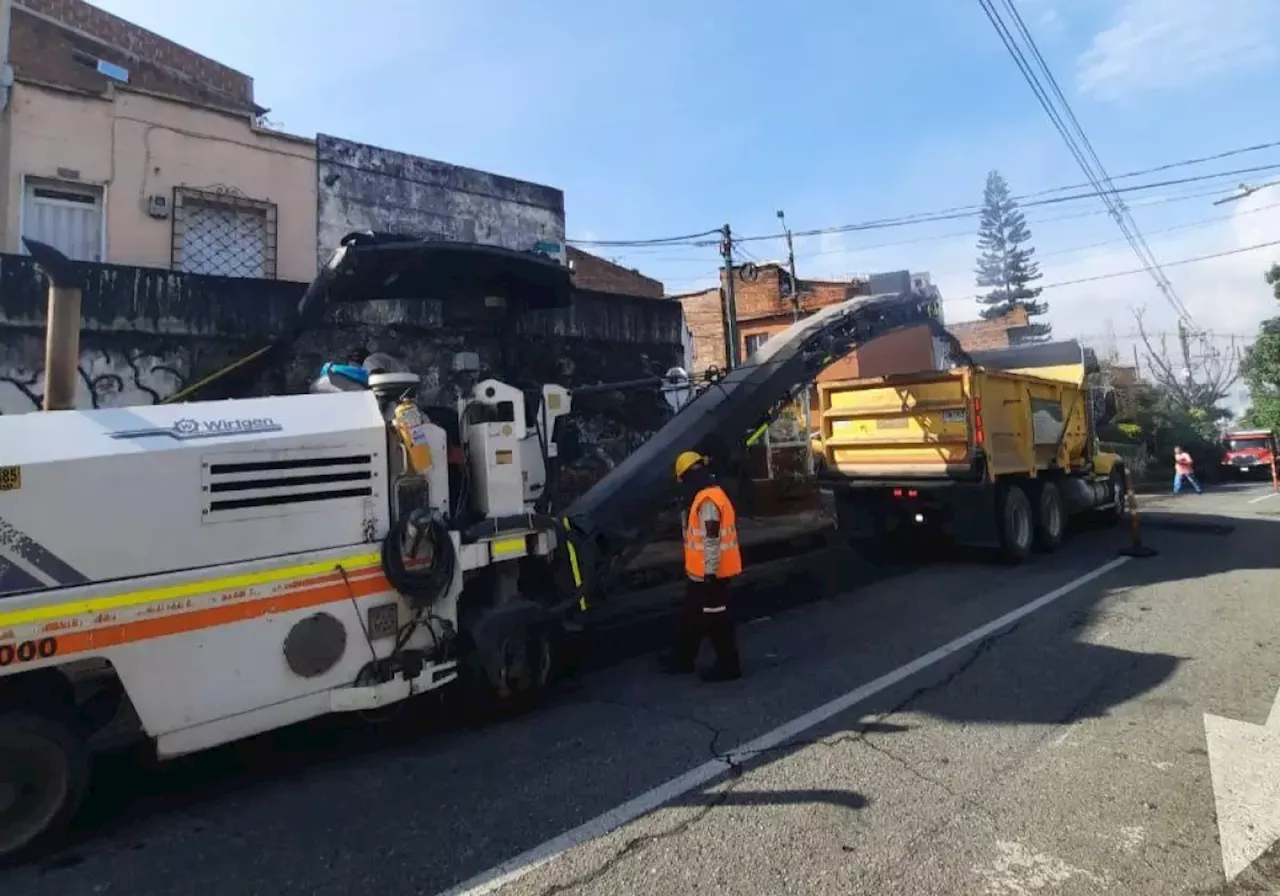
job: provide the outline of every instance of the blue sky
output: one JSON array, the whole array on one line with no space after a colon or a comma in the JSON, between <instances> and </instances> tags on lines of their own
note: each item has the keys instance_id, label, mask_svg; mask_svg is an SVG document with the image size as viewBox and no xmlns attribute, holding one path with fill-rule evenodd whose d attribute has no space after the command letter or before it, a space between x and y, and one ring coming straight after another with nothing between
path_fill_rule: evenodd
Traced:
<instances>
[{"instance_id":1,"label":"blue sky","mask_svg":"<svg viewBox=\"0 0 1280 896\"><path fill-rule=\"evenodd\" d=\"M773 234L779 207L794 229L815 228L976 203L987 171L997 167L1019 195L1080 182L1080 173L975 0L809 0L786 5L755 0L625 3L614 0L377 0L361 5L325 0L220 1L98 0L98 5L254 76L258 99L285 130L308 135L320 131L557 186L566 192L569 237L604 239L647 238L699 231L729 223L740 235ZM1259 0L1018 0L1021 12L1111 174L1280 139L1274 116L1274 85L1280 82L1280 2ZM954 221L879 232L805 239L796 245L800 276L832 276L905 267L930 271L945 293L949 320L974 317L971 224ZM1280 186L1223 207L1187 194L1269 180L1267 173L1130 195L1134 214L1162 262L1280 238ZM1080 248L1121 237L1096 200L1027 211L1048 284L1134 268L1137 260L1123 242ZM1201 326L1247 335L1273 307L1260 273L1271 259L1265 251L1167 270ZM1153 327L1168 327L1174 318L1149 278L1138 276L1046 290L1055 329L1062 335L1101 335L1114 328L1126 354L1135 308L1144 307ZM715 248L599 250L666 282L673 293L714 282ZM1280 162L1278 148L1163 174L1161 179ZM781 242L761 241L745 246L758 259L781 257Z\"/></svg>"}]
</instances>

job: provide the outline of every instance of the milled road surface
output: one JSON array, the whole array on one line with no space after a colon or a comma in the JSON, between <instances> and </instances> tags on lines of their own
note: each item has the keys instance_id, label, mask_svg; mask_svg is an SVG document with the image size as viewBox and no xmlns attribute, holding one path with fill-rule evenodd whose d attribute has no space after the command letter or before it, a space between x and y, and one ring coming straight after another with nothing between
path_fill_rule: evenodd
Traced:
<instances>
[{"instance_id":1,"label":"milled road surface","mask_svg":"<svg viewBox=\"0 0 1280 896\"><path fill-rule=\"evenodd\" d=\"M516 720L469 729L424 724L376 734L347 725L303 728L239 750L221 750L154 772L114 759L91 801L77 842L41 864L0 873L0 889L13 894L349 894L353 892L546 894L841 893L959 894L1271 892L1280 882L1279 862L1266 856L1226 887L1217 836L1203 715L1262 723L1280 685L1280 499L1250 503L1265 491L1254 486L1154 502L1145 538L1161 555L1102 569L1126 540L1124 531L1081 532L1058 553L1018 568L941 561L745 626L740 635L749 676L723 686L658 676L647 656L587 675L552 704Z\"/></svg>"}]
</instances>

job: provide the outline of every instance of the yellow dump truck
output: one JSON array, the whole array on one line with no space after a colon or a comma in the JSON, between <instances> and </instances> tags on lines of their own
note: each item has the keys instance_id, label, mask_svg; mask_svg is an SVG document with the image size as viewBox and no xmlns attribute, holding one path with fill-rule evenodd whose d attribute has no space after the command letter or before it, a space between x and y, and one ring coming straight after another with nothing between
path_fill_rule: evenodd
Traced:
<instances>
[{"instance_id":1,"label":"yellow dump truck","mask_svg":"<svg viewBox=\"0 0 1280 896\"><path fill-rule=\"evenodd\" d=\"M854 543L882 555L899 552L929 533L940 533L957 544L996 549L1010 562L1021 562L1036 548L1049 552L1059 547L1069 519L1086 513L1115 521L1124 514L1124 469L1119 456L1098 451L1096 428L1116 413L1114 398L1096 387L1097 362L1094 353L1072 340L967 354L962 365L947 370L819 384L821 419L819 463L823 484L833 493L839 525Z\"/></svg>"}]
</instances>

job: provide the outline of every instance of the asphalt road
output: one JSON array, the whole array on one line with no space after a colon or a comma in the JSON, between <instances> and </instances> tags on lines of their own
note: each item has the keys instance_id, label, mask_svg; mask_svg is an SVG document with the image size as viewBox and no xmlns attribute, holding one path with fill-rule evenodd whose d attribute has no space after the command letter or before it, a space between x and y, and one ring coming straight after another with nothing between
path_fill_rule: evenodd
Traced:
<instances>
[{"instance_id":1,"label":"asphalt road","mask_svg":"<svg viewBox=\"0 0 1280 896\"><path fill-rule=\"evenodd\" d=\"M60 855L0 874L0 889L12 894L349 894L353 892L513 894L858 893L949 894L1269 892L1280 886L1280 857L1269 853L1225 885L1203 714L1262 723L1280 686L1279 503L1256 486L1151 502L1145 538L1161 555L1115 563L1125 531L1082 531L1058 553L1015 569L943 558L912 570L871 570L838 556L843 593L825 597L797 579L788 598L806 604L743 626L741 638L748 676L721 686L656 675L646 650L661 626L619 627L605 640L593 668L542 708L514 720L466 727L427 712L380 730L346 724L314 725L152 770L125 756L106 762L75 839Z\"/></svg>"}]
</instances>

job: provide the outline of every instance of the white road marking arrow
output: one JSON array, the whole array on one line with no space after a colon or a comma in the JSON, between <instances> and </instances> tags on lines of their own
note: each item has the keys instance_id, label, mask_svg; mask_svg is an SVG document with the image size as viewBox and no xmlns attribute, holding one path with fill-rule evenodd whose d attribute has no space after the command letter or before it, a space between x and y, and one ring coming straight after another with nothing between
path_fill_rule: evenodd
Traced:
<instances>
[{"instance_id":1,"label":"white road marking arrow","mask_svg":"<svg viewBox=\"0 0 1280 896\"><path fill-rule=\"evenodd\" d=\"M1228 881L1233 880L1280 839L1280 693L1278 693L1265 725L1258 725L1205 714L1204 721L1212 785L1214 794L1224 872Z\"/></svg>"}]
</instances>

